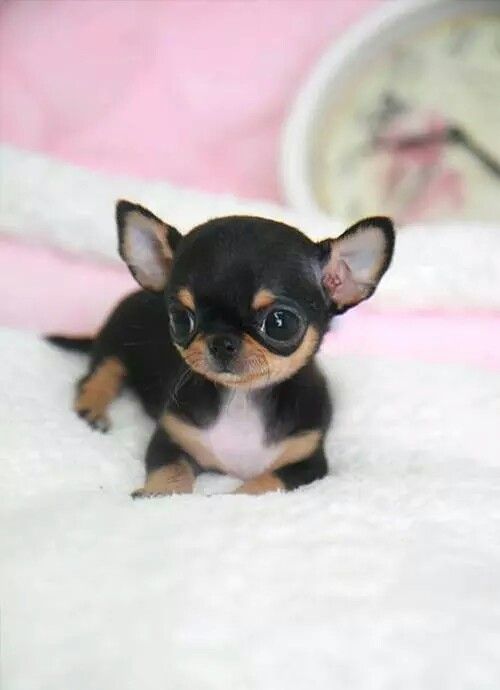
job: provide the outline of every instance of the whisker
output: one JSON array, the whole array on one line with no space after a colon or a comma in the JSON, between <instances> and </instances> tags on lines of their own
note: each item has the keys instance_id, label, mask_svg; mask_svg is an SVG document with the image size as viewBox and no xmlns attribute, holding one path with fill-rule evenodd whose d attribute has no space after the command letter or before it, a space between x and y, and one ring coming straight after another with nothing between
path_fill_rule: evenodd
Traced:
<instances>
[{"instance_id":1,"label":"whisker","mask_svg":"<svg viewBox=\"0 0 500 690\"><path fill-rule=\"evenodd\" d=\"M181 374L175 385L171 394L171 399L178 405L178 395L183 386L184 386L191 377L193 372L190 368L186 368Z\"/></svg>"}]
</instances>

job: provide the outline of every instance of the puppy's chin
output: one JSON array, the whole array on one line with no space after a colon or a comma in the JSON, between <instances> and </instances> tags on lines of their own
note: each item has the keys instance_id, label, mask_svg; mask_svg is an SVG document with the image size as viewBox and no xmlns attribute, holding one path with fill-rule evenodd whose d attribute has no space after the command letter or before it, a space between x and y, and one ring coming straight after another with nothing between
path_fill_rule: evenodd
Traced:
<instances>
[{"instance_id":1,"label":"puppy's chin","mask_svg":"<svg viewBox=\"0 0 500 690\"><path fill-rule=\"evenodd\" d=\"M270 374L268 370L260 371L255 371L250 367L246 368L244 361L239 372L218 371L212 368L210 365L203 362L191 363L187 357L185 360L194 371L211 381L229 388L242 389L252 389L264 387L270 383Z\"/></svg>"},{"instance_id":2,"label":"puppy's chin","mask_svg":"<svg viewBox=\"0 0 500 690\"><path fill-rule=\"evenodd\" d=\"M215 372L210 370L204 373L204 376L210 380L230 388L245 389L252 389L264 387L269 384L269 377L266 373L256 374L258 373L238 374L227 372Z\"/></svg>"}]
</instances>

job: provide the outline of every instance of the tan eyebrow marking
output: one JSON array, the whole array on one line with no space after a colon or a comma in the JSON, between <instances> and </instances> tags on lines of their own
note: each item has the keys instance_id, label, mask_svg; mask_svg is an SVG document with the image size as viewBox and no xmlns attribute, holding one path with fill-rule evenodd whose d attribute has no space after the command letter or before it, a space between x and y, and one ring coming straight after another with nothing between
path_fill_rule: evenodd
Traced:
<instances>
[{"instance_id":1,"label":"tan eyebrow marking","mask_svg":"<svg viewBox=\"0 0 500 690\"><path fill-rule=\"evenodd\" d=\"M178 291L177 296L181 304L187 308L193 311L195 310L195 304L193 295L188 288L182 288Z\"/></svg>"},{"instance_id":2,"label":"tan eyebrow marking","mask_svg":"<svg viewBox=\"0 0 500 690\"><path fill-rule=\"evenodd\" d=\"M264 289L260 289L255 295L252 304L252 309L256 310L264 308L270 305L275 301L276 297L270 290Z\"/></svg>"}]
</instances>

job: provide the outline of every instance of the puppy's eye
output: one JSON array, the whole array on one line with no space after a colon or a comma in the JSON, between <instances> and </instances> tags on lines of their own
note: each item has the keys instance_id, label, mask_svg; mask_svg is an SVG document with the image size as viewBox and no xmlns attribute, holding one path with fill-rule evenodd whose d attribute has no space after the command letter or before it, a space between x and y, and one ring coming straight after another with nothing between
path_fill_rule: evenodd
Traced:
<instances>
[{"instance_id":1,"label":"puppy's eye","mask_svg":"<svg viewBox=\"0 0 500 690\"><path fill-rule=\"evenodd\" d=\"M262 324L262 333L270 339L279 343L286 343L295 340L301 335L303 328L303 321L296 312L283 308L279 308L268 312Z\"/></svg>"},{"instance_id":2,"label":"puppy's eye","mask_svg":"<svg viewBox=\"0 0 500 690\"><path fill-rule=\"evenodd\" d=\"M174 340L180 344L186 344L191 338L195 329L195 318L193 313L188 309L175 306L170 309L170 328Z\"/></svg>"}]
</instances>

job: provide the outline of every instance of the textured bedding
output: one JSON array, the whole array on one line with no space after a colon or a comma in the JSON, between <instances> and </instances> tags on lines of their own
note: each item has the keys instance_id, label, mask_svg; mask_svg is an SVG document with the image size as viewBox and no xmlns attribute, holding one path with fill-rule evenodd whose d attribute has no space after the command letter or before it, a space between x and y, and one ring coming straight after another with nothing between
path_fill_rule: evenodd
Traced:
<instances>
[{"instance_id":1,"label":"textured bedding","mask_svg":"<svg viewBox=\"0 0 500 690\"><path fill-rule=\"evenodd\" d=\"M0 149L0 228L12 236L116 262L117 258L114 205L118 198L126 198L141 203L183 232L212 217L234 214L255 214L291 223L316 240L339 235L344 228L342 223L320 215L300 214L278 205L256 200L245 200L229 195L215 195L176 187L162 180L150 181L124 176L111 176L61 163L50 158L22 151L4 144ZM500 310L500 233L497 227L478 224L408 225L400 230L392 266L369 304L381 309L446 309L452 311L472 309Z\"/></svg>"},{"instance_id":2,"label":"textured bedding","mask_svg":"<svg viewBox=\"0 0 500 690\"><path fill-rule=\"evenodd\" d=\"M500 507L500 446L499 442L500 374L479 367L351 356L321 359L337 394L336 422L327 444L332 471L327 479L294 493L253 497L204 495L231 489L235 481L205 476L198 485L198 495L134 502L127 495L141 481L141 454L151 424L126 395L113 408L114 430L105 436L93 433L68 411L73 381L84 366L80 356L62 353L29 335L2 330L0 485L0 511L3 679L8 690L116 688L125 689L318 689L496 690L500 683Z\"/></svg>"},{"instance_id":3,"label":"textured bedding","mask_svg":"<svg viewBox=\"0 0 500 690\"><path fill-rule=\"evenodd\" d=\"M57 351L30 333L0 329L0 574L3 684L10 690L170 689L292 690L313 687L326 690L497 690L500 685L500 315L500 235L494 227L455 227L402 229L394 264L376 300L344 317L326 339L321 358L336 399L335 423L327 444L331 471L329 478L294 493L249 497L220 495L237 484L233 479L202 475L193 496L133 502L128 493L141 484L143 451L152 425L127 393L112 408L114 427L108 435L95 434L70 412L73 384L85 366L82 357ZM340 226L325 227L325 218L301 218L276 206L177 190L169 185L99 175L3 146L0 186L0 227L6 231L0 242L0 323L31 329L93 330L116 299L133 285L116 261L112 208L116 196L131 196L184 228L215 214L256 212L294 222L315 237L338 233ZM99 260L89 268L89 255Z\"/></svg>"}]
</instances>

